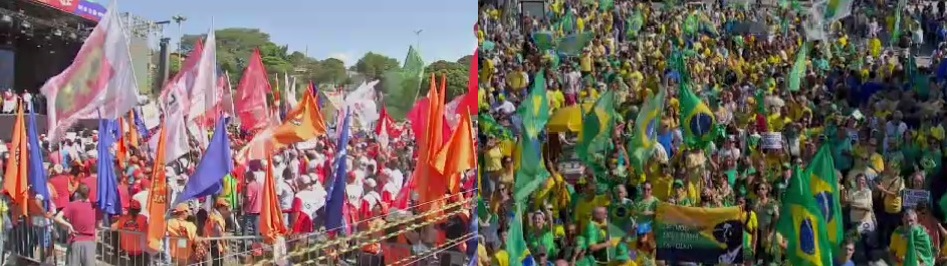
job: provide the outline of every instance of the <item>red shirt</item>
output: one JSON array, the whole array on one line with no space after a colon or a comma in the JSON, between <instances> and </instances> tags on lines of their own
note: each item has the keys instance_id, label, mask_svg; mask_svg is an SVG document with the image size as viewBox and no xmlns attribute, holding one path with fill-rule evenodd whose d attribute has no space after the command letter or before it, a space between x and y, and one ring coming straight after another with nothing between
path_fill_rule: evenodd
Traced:
<instances>
[{"instance_id":1,"label":"red shirt","mask_svg":"<svg viewBox=\"0 0 947 266\"><path fill-rule=\"evenodd\" d=\"M244 203L244 209L245 213L252 214L260 214L262 205L262 191L263 187L259 182L253 181L247 185L245 194L246 200Z\"/></svg>"},{"instance_id":2,"label":"red shirt","mask_svg":"<svg viewBox=\"0 0 947 266\"><path fill-rule=\"evenodd\" d=\"M70 177L63 175L55 175L48 181L56 192L56 195L52 195L52 201L58 209L62 209L70 200L70 193L69 189Z\"/></svg>"},{"instance_id":3,"label":"red shirt","mask_svg":"<svg viewBox=\"0 0 947 266\"><path fill-rule=\"evenodd\" d=\"M77 234L70 236L69 243L80 242L95 242L96 230L96 215L89 215L97 212L93 206L93 204L87 201L73 201L66 204L62 211L64 218L70 222Z\"/></svg>"},{"instance_id":4,"label":"red shirt","mask_svg":"<svg viewBox=\"0 0 947 266\"><path fill-rule=\"evenodd\" d=\"M314 224L309 214L303 211L303 203L301 199L295 198L292 206L291 213L298 214L296 219L293 223L292 232L295 234L301 234L314 232L315 230Z\"/></svg>"},{"instance_id":5,"label":"red shirt","mask_svg":"<svg viewBox=\"0 0 947 266\"><path fill-rule=\"evenodd\" d=\"M127 213L130 204L131 196L129 193L129 186L125 184L119 184L118 187L118 191L121 205L123 212L123 213Z\"/></svg>"},{"instance_id":6,"label":"red shirt","mask_svg":"<svg viewBox=\"0 0 947 266\"><path fill-rule=\"evenodd\" d=\"M80 182L85 185L89 188L89 193L88 197L90 202L97 202L98 198L97 197L97 175L95 174L91 174L90 176L83 178Z\"/></svg>"}]
</instances>

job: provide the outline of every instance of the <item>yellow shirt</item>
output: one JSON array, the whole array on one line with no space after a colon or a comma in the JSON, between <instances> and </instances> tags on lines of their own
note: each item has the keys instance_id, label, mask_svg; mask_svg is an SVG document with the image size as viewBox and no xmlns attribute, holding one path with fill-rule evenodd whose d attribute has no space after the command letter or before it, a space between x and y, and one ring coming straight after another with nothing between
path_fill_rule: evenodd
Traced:
<instances>
[{"instance_id":1,"label":"yellow shirt","mask_svg":"<svg viewBox=\"0 0 947 266\"><path fill-rule=\"evenodd\" d=\"M500 250L495 253L494 257L494 261L496 265L501 266L509 266L510 264L509 259L510 261L509 254L504 250Z\"/></svg>"},{"instance_id":2,"label":"yellow shirt","mask_svg":"<svg viewBox=\"0 0 947 266\"><path fill-rule=\"evenodd\" d=\"M493 148L488 150L486 156L486 164L485 169L487 172L491 172L500 171L502 168L502 162L503 154L499 146Z\"/></svg>"},{"instance_id":3,"label":"yellow shirt","mask_svg":"<svg viewBox=\"0 0 947 266\"><path fill-rule=\"evenodd\" d=\"M559 90L548 90L547 93L547 98L549 99L550 103L550 111L554 111L564 106L565 102L565 98L563 93Z\"/></svg>"},{"instance_id":4,"label":"yellow shirt","mask_svg":"<svg viewBox=\"0 0 947 266\"><path fill-rule=\"evenodd\" d=\"M586 53L581 57L580 64L581 71L586 72L591 72L593 69L592 62L592 58L591 54Z\"/></svg>"},{"instance_id":5,"label":"yellow shirt","mask_svg":"<svg viewBox=\"0 0 947 266\"><path fill-rule=\"evenodd\" d=\"M791 123L791 119L788 118L779 113L770 114L767 118L767 123L771 132L779 132L783 131L783 130L786 125Z\"/></svg>"},{"instance_id":6,"label":"yellow shirt","mask_svg":"<svg viewBox=\"0 0 947 266\"><path fill-rule=\"evenodd\" d=\"M578 222L578 228L585 228L587 224L590 220L593 212L595 208L600 207L607 207L610 203L610 197L605 195L596 195L593 199L589 200L584 197L579 200L575 207L575 217Z\"/></svg>"}]
</instances>

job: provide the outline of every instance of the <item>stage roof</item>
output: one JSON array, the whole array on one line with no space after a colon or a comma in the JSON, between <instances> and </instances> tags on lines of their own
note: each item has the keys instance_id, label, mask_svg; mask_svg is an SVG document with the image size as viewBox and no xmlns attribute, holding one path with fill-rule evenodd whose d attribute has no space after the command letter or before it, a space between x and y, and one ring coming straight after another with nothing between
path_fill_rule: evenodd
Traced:
<instances>
[{"instance_id":1,"label":"stage roof","mask_svg":"<svg viewBox=\"0 0 947 266\"><path fill-rule=\"evenodd\" d=\"M25 1L32 2L50 7L66 13L84 18L91 21L98 22L105 14L107 10L104 4L98 3L103 0L23 0Z\"/></svg>"}]
</instances>

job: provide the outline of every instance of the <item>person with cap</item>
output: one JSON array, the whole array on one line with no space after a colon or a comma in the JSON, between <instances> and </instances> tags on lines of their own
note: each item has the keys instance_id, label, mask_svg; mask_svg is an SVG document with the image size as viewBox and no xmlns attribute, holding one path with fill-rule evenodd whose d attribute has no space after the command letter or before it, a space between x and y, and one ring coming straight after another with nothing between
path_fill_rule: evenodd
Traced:
<instances>
[{"instance_id":1,"label":"person with cap","mask_svg":"<svg viewBox=\"0 0 947 266\"><path fill-rule=\"evenodd\" d=\"M146 236L148 228L148 218L141 214L142 206L140 202L132 200L129 204L127 213L120 216L111 226L112 230L118 231L119 245L122 253L128 256L128 265L150 265L150 258L149 254L145 253L146 241Z\"/></svg>"},{"instance_id":2,"label":"person with cap","mask_svg":"<svg viewBox=\"0 0 947 266\"><path fill-rule=\"evenodd\" d=\"M91 266L96 265L96 233L97 215L90 215L98 213L89 200L89 187L83 184L80 184L74 196L75 200L69 203L55 216L54 221L61 226L64 227L69 234L66 263L68 265Z\"/></svg>"},{"instance_id":3,"label":"person with cap","mask_svg":"<svg viewBox=\"0 0 947 266\"><path fill-rule=\"evenodd\" d=\"M227 222L227 217L230 217L232 208L229 201L220 197L214 204L214 208L209 213L203 229L203 236L209 238L216 238L220 240L209 242L211 266L220 266L224 265L223 255L228 251L228 244L226 240L224 240Z\"/></svg>"},{"instance_id":4,"label":"person with cap","mask_svg":"<svg viewBox=\"0 0 947 266\"><path fill-rule=\"evenodd\" d=\"M169 239L169 248L171 259L174 265L189 265L195 261L194 258L196 248L197 232L197 226L192 222L188 220L191 215L189 206L185 203L178 203L171 212L172 218L167 221L167 232Z\"/></svg>"}]
</instances>

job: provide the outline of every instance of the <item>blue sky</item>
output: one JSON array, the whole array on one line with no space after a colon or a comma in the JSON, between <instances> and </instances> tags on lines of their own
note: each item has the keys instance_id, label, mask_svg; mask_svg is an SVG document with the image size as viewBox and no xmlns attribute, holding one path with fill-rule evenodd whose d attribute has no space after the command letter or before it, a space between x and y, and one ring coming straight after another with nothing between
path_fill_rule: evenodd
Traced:
<instances>
[{"instance_id":1,"label":"blue sky","mask_svg":"<svg viewBox=\"0 0 947 266\"><path fill-rule=\"evenodd\" d=\"M476 2L472 0L240 0L225 1L221 0L133 0L119 2L120 12L127 12L156 21L167 20L176 15L181 15L187 18L182 27L184 34L206 33L212 25L217 29L232 27L258 28L271 35L271 40L278 44L289 45L290 51L308 51L309 56L320 59L331 57L341 59L349 65L353 64L365 53L370 51L383 54L403 61L409 45L415 45L418 41L414 31L420 29L420 49L426 63L438 60L454 60L472 53L477 44L472 29L476 19ZM182 34L176 25L172 24L165 28L164 34L177 41Z\"/></svg>"}]
</instances>

